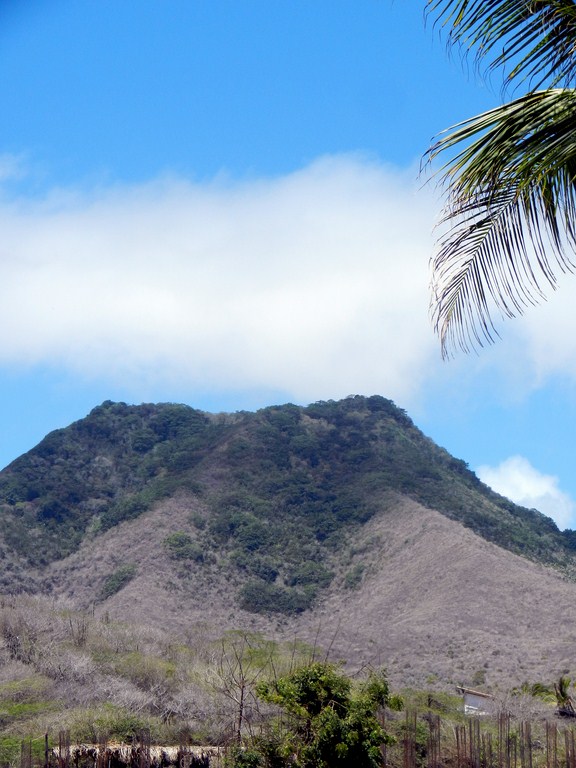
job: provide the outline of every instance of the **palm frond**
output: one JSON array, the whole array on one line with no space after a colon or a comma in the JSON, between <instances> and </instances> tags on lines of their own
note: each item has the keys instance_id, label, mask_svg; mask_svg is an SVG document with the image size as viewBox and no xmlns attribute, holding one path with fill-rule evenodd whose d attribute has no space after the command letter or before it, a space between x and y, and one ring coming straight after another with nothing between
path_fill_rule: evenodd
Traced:
<instances>
[{"instance_id":1,"label":"palm frond","mask_svg":"<svg viewBox=\"0 0 576 768\"><path fill-rule=\"evenodd\" d=\"M576 3L571 0L427 0L427 14L435 17L437 23L448 30L448 43L462 46L466 51L474 49L477 61L489 60L489 70L510 64L506 80L511 81L516 78L529 81L533 89L544 87L571 86L576 79Z\"/></svg>"},{"instance_id":2,"label":"palm frond","mask_svg":"<svg viewBox=\"0 0 576 768\"><path fill-rule=\"evenodd\" d=\"M443 223L448 227L432 263L432 310L435 327L440 336L444 357L457 347L466 351L493 339L497 333L491 316L495 308L504 317L513 317L543 298L545 285L555 287L557 272L573 269L571 251L576 249L576 95L573 90L556 89L533 93L459 124L429 150L430 159L466 144L442 169L448 197Z\"/></svg>"}]
</instances>

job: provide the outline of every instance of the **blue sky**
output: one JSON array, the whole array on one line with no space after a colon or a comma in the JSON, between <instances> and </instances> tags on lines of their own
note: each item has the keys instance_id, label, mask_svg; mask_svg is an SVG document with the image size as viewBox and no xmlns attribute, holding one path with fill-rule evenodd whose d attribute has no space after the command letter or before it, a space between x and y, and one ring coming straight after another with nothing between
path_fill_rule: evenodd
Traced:
<instances>
[{"instance_id":1,"label":"blue sky","mask_svg":"<svg viewBox=\"0 0 576 768\"><path fill-rule=\"evenodd\" d=\"M249 409L287 401L303 403L355 394L383 394L405 409L423 431L473 468L495 488L554 517L561 527L575 527L576 477L571 439L576 423L576 342L573 335L574 277L543 306L501 327L502 340L493 347L443 363L428 317L428 268L440 206L439 193L418 174L421 157L438 131L500 102L499 81L490 84L446 50L437 30L424 23L424 2L379 0L187 0L14 0L0 4L0 363L0 462L3 466L37 443L47 432L82 417L103 400L184 402L209 411Z\"/></svg>"}]
</instances>

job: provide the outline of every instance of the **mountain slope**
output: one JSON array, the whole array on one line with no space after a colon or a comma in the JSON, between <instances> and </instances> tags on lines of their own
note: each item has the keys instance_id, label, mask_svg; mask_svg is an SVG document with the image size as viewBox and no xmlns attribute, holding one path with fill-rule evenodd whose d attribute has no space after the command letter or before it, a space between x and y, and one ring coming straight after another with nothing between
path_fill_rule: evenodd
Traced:
<instances>
[{"instance_id":1,"label":"mountain slope","mask_svg":"<svg viewBox=\"0 0 576 768\"><path fill-rule=\"evenodd\" d=\"M259 580L289 562L295 572L285 578L304 585L306 577L297 570L302 563L319 562L340 546L343 530L366 523L376 511L376 499L389 489L402 493L460 522L501 546L536 559L570 566L572 558L571 539L560 533L553 522L538 512L522 509L490 491L459 461L427 439L400 408L382 397L354 397L338 402L316 403L305 408L289 405L264 409L258 412L215 416L174 404L132 406L107 402L70 427L51 433L37 446L0 473L0 505L4 555L12 551L37 566L71 554L87 535L97 536L122 521L138 517L160 499L168 498L178 490L187 490L203 501L208 532L202 537L204 547L235 550L240 568L243 555L262 560Z\"/></svg>"},{"instance_id":2,"label":"mountain slope","mask_svg":"<svg viewBox=\"0 0 576 768\"><path fill-rule=\"evenodd\" d=\"M160 628L170 637L192 637L197 634L215 639L232 628L246 628L286 642L297 638L330 650L331 658L344 659L354 667L385 664L395 686L423 686L436 680L444 686L448 683L508 688L527 680L553 681L564 671L576 670L573 654L576 622L576 585L542 565L513 554L485 540L462 525L401 495L391 494L383 500L382 510L348 536L346 554L334 568L332 584L321 592L311 609L291 616L275 613L253 613L243 610L235 597L245 578L240 571L230 571L225 561L181 563L170 558L162 544L166 536L185 527L190 515L200 511L194 498L184 494L158 504L153 510L111 529L95 542L86 541L76 553L49 566L45 574L55 600L114 620ZM101 603L99 596L107 576L125 561L137 564L137 574L121 589Z\"/></svg>"},{"instance_id":3,"label":"mountain slope","mask_svg":"<svg viewBox=\"0 0 576 768\"><path fill-rule=\"evenodd\" d=\"M216 637L228 628L243 626L274 636L298 636L327 647L355 664L386 661L407 680L420 681L431 675L457 682L548 674L568 666L575 584L565 579L575 571L571 534L561 534L552 521L534 510L523 510L489 490L459 461L424 436L401 409L382 397L353 397L337 402L270 407L254 413L209 415L185 406L169 404L132 406L107 402L70 427L55 432L0 473L0 591L48 593L78 609L185 633L193 627Z\"/></svg>"}]
</instances>

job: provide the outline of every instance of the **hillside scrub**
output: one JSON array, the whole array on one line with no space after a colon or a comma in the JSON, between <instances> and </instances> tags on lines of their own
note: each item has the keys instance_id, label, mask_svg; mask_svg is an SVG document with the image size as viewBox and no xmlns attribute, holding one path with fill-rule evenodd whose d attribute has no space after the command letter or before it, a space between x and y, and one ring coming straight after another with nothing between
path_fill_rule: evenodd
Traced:
<instances>
[{"instance_id":1,"label":"hillside scrub","mask_svg":"<svg viewBox=\"0 0 576 768\"><path fill-rule=\"evenodd\" d=\"M308 766L315 751L334 757L331 732L337 728L340 753L346 744L349 756L341 765L378 765L374 760L362 763L365 755L376 755L383 740L389 740L374 714L379 707L399 703L389 693L385 677L379 672L354 685L339 667L314 660L314 650L297 642L285 647L254 633L231 632L216 642L190 645L172 640L166 635L73 612L48 601L25 597L4 599L0 608L3 643L0 647L0 753L5 764L14 765L19 758L20 740L31 739L40 759L43 732L51 735L52 742L65 729L73 743L97 743L103 739L131 743L142 730L149 730L153 744L179 744L186 733L186 743L235 744L242 748L236 753L237 764L267 736L268 751L274 742L278 757L286 761L299 739L303 739L298 765ZM283 742L276 744L279 726L284 733ZM310 717L309 737L302 730Z\"/></svg>"},{"instance_id":2,"label":"hillside scrub","mask_svg":"<svg viewBox=\"0 0 576 768\"><path fill-rule=\"evenodd\" d=\"M89 614L79 614L49 600L23 596L1 599L0 607L0 737L33 738L47 731L54 733L66 728L73 742L96 742L102 737L118 741L130 741L138 730L148 727L155 743L178 743L183 731L193 743L225 743L249 726L255 709L247 704L254 699L253 688L260 677L279 673L311 656L312 650L302 643L278 644L255 633L231 632L216 640L196 634L190 643L156 630L110 621L105 613L100 620ZM241 680L246 702L239 727L236 689Z\"/></svg>"},{"instance_id":3,"label":"hillside scrub","mask_svg":"<svg viewBox=\"0 0 576 768\"><path fill-rule=\"evenodd\" d=\"M380 765L384 747L389 768L424 768L436 753L448 764L456 759L456 735L465 729L467 740L472 732L462 710L462 699L431 680L429 690L401 690L407 714L399 712L400 699L390 691L387 675L380 669L350 675L343 666L328 662L326 653L296 641L283 645L255 632L231 631L214 641L199 631L187 639L164 632L112 621L108 617L76 612L56 601L23 596L0 598L0 758L3 765L18 766L21 740L30 740L39 765L42 761L43 734L48 733L53 746L60 731L67 731L72 743L98 743L104 739L132 744L142 730L149 731L152 744L218 744L227 747L229 764L237 768L247 765L304 768L375 768ZM522 760L539 740L548 747L531 752L532 768L544 767L555 749L558 761L567 759L564 751L576 729L570 720L556 721L550 697L555 685L570 697L575 687L566 674L547 684L527 683L495 697L496 719L483 719L481 738L491 739L495 755L501 738L513 749L524 749ZM530 743L526 734L526 723L530 724ZM528 768L528 763L520 762L518 768Z\"/></svg>"}]
</instances>

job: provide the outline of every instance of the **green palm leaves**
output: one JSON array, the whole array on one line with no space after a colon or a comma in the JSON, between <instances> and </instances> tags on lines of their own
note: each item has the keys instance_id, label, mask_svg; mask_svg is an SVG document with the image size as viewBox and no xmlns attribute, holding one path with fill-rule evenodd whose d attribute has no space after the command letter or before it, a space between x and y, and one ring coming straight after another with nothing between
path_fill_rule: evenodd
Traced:
<instances>
[{"instance_id":1,"label":"green palm leaves","mask_svg":"<svg viewBox=\"0 0 576 768\"><path fill-rule=\"evenodd\" d=\"M448 198L443 219L445 230L433 261L432 304L434 323L441 339L444 357L458 348L466 350L492 340L496 334L492 318L494 310L506 317L514 316L544 297L544 287L555 286L557 272L572 268L571 253L576 250L576 90L555 87L544 90L531 90L528 94L455 126L429 150L429 158L451 154L442 172ZM508 78L528 77L541 85L544 79L566 84L576 75L576 4L565 0L549 1L429 0L429 10L436 13L439 22L450 25L450 41L476 47L480 59L498 50L490 66L512 63Z\"/></svg>"},{"instance_id":2,"label":"green palm leaves","mask_svg":"<svg viewBox=\"0 0 576 768\"><path fill-rule=\"evenodd\" d=\"M574 717L576 714L570 694L571 679L562 675L558 681L554 683L554 688L556 699L558 715L559 714L566 716Z\"/></svg>"},{"instance_id":3,"label":"green palm leaves","mask_svg":"<svg viewBox=\"0 0 576 768\"><path fill-rule=\"evenodd\" d=\"M427 0L428 13L435 16L440 24L448 28L449 41L463 46L467 51L473 50L477 60L490 59L489 69L495 69L501 66L511 66L506 79L529 79L532 89L537 89L546 84L550 87L570 85L576 76L575 42L576 36L576 4L571 0Z\"/></svg>"}]
</instances>

